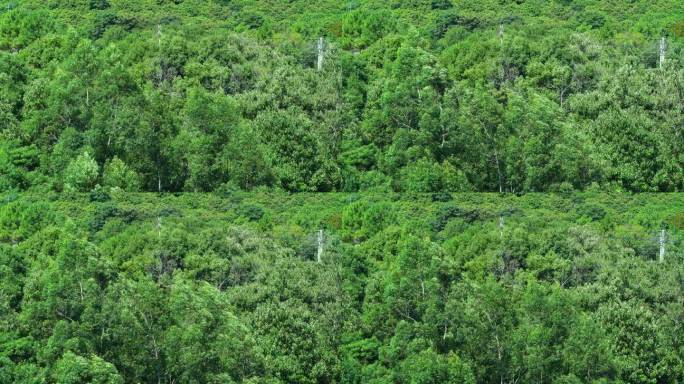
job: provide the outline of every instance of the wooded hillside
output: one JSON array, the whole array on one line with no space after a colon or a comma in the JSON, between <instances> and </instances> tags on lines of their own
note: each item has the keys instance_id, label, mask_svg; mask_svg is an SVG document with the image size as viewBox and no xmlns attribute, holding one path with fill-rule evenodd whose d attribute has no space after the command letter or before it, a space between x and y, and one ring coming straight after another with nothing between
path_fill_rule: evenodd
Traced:
<instances>
[{"instance_id":1,"label":"wooded hillside","mask_svg":"<svg viewBox=\"0 0 684 384\"><path fill-rule=\"evenodd\" d=\"M0 205L0 382L5 383L398 383L672 383L684 381L684 251L684 195L529 195L513 198L487 194L446 195L298 194L165 195L92 193L78 198L3 195Z\"/></svg>"},{"instance_id":2,"label":"wooded hillside","mask_svg":"<svg viewBox=\"0 0 684 384\"><path fill-rule=\"evenodd\" d=\"M682 56L684 41L684 3L676 0L389 0L312 1L200 0L4 0L0 2L0 190L89 191L97 185L133 191L224 191L262 187L291 191L493 191L520 192L586 189L609 191L684 191L684 74Z\"/></svg>"},{"instance_id":3,"label":"wooded hillside","mask_svg":"<svg viewBox=\"0 0 684 384\"><path fill-rule=\"evenodd\" d=\"M684 179L684 0L0 0L0 383L43 384L291 384L580 384L655 384L684 382L684 193Z\"/></svg>"}]
</instances>

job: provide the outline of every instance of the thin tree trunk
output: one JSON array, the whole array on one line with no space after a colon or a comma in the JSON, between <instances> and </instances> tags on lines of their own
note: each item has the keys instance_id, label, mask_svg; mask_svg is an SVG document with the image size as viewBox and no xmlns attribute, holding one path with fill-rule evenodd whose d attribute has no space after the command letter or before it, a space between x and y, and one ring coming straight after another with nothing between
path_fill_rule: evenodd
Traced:
<instances>
[{"instance_id":1,"label":"thin tree trunk","mask_svg":"<svg viewBox=\"0 0 684 384\"><path fill-rule=\"evenodd\" d=\"M324 50L325 46L323 37L320 37L318 41L317 48L318 53L317 66L317 70L320 71L323 69L324 57Z\"/></svg>"},{"instance_id":2,"label":"thin tree trunk","mask_svg":"<svg viewBox=\"0 0 684 384\"><path fill-rule=\"evenodd\" d=\"M322 229L318 231L318 239L317 262L321 263L324 250L324 233Z\"/></svg>"}]
</instances>

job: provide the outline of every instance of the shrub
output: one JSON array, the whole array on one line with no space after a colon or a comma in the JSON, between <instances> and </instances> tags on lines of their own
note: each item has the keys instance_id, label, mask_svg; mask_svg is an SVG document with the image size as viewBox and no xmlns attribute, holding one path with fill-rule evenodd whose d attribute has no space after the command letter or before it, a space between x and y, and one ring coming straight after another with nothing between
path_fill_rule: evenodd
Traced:
<instances>
[{"instance_id":1,"label":"shrub","mask_svg":"<svg viewBox=\"0 0 684 384\"><path fill-rule=\"evenodd\" d=\"M134 192L139 190L140 186L140 182L139 177L135 171L130 168L130 167L116 156L105 164L103 176L103 182L105 186L112 188L119 188L128 192Z\"/></svg>"},{"instance_id":2,"label":"shrub","mask_svg":"<svg viewBox=\"0 0 684 384\"><path fill-rule=\"evenodd\" d=\"M99 167L97 163L90 154L86 151L75 159L71 161L64 174L64 189L71 192L87 192L93 189L96 185L99 174Z\"/></svg>"}]
</instances>

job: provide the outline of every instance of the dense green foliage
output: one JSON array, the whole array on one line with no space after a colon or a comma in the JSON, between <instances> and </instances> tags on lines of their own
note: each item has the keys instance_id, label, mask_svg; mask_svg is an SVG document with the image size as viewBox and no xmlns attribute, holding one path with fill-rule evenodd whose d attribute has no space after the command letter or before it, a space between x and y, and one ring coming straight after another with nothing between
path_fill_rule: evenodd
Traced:
<instances>
[{"instance_id":1,"label":"dense green foliage","mask_svg":"<svg viewBox=\"0 0 684 384\"><path fill-rule=\"evenodd\" d=\"M66 196L4 195L0 204L0 383L527 383L671 383L684 381L684 247L684 195L527 195L523 197L488 195L321 195L250 194L155 196L148 194L98 193ZM667 234L665 261L659 262L658 234L664 228ZM322 259L318 262L318 229L324 230Z\"/></svg>"},{"instance_id":2,"label":"dense green foliage","mask_svg":"<svg viewBox=\"0 0 684 384\"><path fill-rule=\"evenodd\" d=\"M564 191L575 189L646 191L684 191L684 2L677 0L316 0L0 0L0 190L89 191L98 185L132 191L228 191L262 186L290 191ZM317 39L325 37L323 68L317 71ZM665 63L659 63L659 40L666 38Z\"/></svg>"},{"instance_id":3,"label":"dense green foliage","mask_svg":"<svg viewBox=\"0 0 684 384\"><path fill-rule=\"evenodd\" d=\"M0 0L0 383L132 384L219 383L390 384L640 383L654 384L684 382L684 195L622 192L684 192L684 1L671 0Z\"/></svg>"}]
</instances>

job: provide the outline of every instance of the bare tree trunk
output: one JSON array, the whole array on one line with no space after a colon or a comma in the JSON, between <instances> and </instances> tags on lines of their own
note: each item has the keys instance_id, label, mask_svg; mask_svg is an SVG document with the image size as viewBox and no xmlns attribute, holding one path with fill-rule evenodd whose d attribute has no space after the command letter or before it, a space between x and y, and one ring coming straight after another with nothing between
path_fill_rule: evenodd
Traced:
<instances>
[{"instance_id":1,"label":"bare tree trunk","mask_svg":"<svg viewBox=\"0 0 684 384\"><path fill-rule=\"evenodd\" d=\"M323 253L324 249L324 233L322 229L318 231L318 244L317 257L317 261L319 264L322 260Z\"/></svg>"},{"instance_id":2,"label":"bare tree trunk","mask_svg":"<svg viewBox=\"0 0 684 384\"><path fill-rule=\"evenodd\" d=\"M439 107L440 113L441 135L441 143L440 148L444 148L446 140L449 134L449 128L445 128L443 121L444 113L443 108L441 103L440 101Z\"/></svg>"},{"instance_id":3,"label":"bare tree trunk","mask_svg":"<svg viewBox=\"0 0 684 384\"><path fill-rule=\"evenodd\" d=\"M162 36L161 30L161 26L159 23L157 26L157 32L156 32L158 40L158 46L160 49L161 43L161 34Z\"/></svg>"},{"instance_id":4,"label":"bare tree trunk","mask_svg":"<svg viewBox=\"0 0 684 384\"><path fill-rule=\"evenodd\" d=\"M324 57L324 50L325 46L323 37L320 37L318 41L317 48L318 52L317 69L319 71L321 71L323 67Z\"/></svg>"},{"instance_id":5,"label":"bare tree trunk","mask_svg":"<svg viewBox=\"0 0 684 384\"><path fill-rule=\"evenodd\" d=\"M157 32L156 32L158 40L158 50L159 58L158 79L158 86L160 85L162 81L164 76L162 64L161 59L161 36L162 38L161 26L159 23L157 26Z\"/></svg>"},{"instance_id":6,"label":"bare tree trunk","mask_svg":"<svg viewBox=\"0 0 684 384\"><path fill-rule=\"evenodd\" d=\"M500 165L499 157L496 142L493 135L489 131L483 122L483 130L485 134L492 144L494 157L495 159L498 178L499 186L499 192L503 194L503 177Z\"/></svg>"},{"instance_id":7,"label":"bare tree trunk","mask_svg":"<svg viewBox=\"0 0 684 384\"><path fill-rule=\"evenodd\" d=\"M498 152L495 146L494 151L494 152L496 164L498 176L499 186L499 192L503 194L503 185L502 174L499 159Z\"/></svg>"},{"instance_id":8,"label":"bare tree trunk","mask_svg":"<svg viewBox=\"0 0 684 384\"><path fill-rule=\"evenodd\" d=\"M499 26L499 30L500 46L500 57L501 61L500 72L500 78L501 84L502 86L505 81L506 71L504 59L504 25L502 21Z\"/></svg>"}]
</instances>

